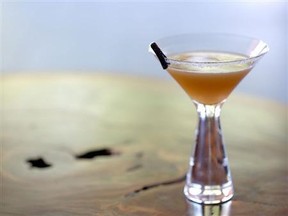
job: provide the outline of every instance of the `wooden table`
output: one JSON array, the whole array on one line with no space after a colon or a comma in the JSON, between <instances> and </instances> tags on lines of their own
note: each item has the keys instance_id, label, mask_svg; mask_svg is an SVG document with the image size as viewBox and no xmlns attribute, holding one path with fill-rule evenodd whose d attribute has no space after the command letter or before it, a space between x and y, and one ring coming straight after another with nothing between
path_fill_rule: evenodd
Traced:
<instances>
[{"instance_id":1,"label":"wooden table","mask_svg":"<svg viewBox=\"0 0 288 216\"><path fill-rule=\"evenodd\" d=\"M188 159L192 149L194 130L197 120L192 102L174 82L147 78L99 74L50 74L2 75L0 80L1 92L1 137L1 196L0 215L51 216L102 215L106 216L153 215L161 216L206 215L287 215L287 106L272 102L237 94L233 94L224 106L222 116L222 126L235 187L236 194L232 202L221 205L203 206L187 202L183 195L184 176L188 166Z\"/></svg>"}]
</instances>

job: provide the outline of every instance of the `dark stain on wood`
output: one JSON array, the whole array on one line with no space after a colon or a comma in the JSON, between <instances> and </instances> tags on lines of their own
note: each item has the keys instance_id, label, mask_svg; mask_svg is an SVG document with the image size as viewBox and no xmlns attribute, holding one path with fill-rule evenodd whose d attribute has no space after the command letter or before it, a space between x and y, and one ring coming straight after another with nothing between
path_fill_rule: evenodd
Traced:
<instances>
[{"instance_id":1,"label":"dark stain on wood","mask_svg":"<svg viewBox=\"0 0 288 216\"><path fill-rule=\"evenodd\" d=\"M175 179L164 181L163 182L159 182L151 184L145 185L142 187L133 191L134 192L129 193L125 195L126 197L131 196L132 196L141 192L155 188L160 186L164 186L180 183L184 181L185 181L186 177L186 175L184 175L180 177Z\"/></svg>"},{"instance_id":2,"label":"dark stain on wood","mask_svg":"<svg viewBox=\"0 0 288 216\"><path fill-rule=\"evenodd\" d=\"M108 148L104 148L102 149L92 150L76 155L75 156L76 159L93 159L97 157L101 157L105 156L103 157L118 155L119 153L112 150Z\"/></svg>"},{"instance_id":3,"label":"dark stain on wood","mask_svg":"<svg viewBox=\"0 0 288 216\"><path fill-rule=\"evenodd\" d=\"M138 152L135 154L136 158L140 158L138 159L143 158L144 154L143 152Z\"/></svg>"},{"instance_id":4,"label":"dark stain on wood","mask_svg":"<svg viewBox=\"0 0 288 216\"><path fill-rule=\"evenodd\" d=\"M137 164L133 166L132 166L127 169L127 172L131 172L142 168L143 166L141 164Z\"/></svg>"},{"instance_id":5,"label":"dark stain on wood","mask_svg":"<svg viewBox=\"0 0 288 216\"><path fill-rule=\"evenodd\" d=\"M52 166L52 164L46 162L43 158L39 157L40 158L32 159L27 159L26 162L30 164L30 168L40 168L38 169L48 168Z\"/></svg>"}]
</instances>

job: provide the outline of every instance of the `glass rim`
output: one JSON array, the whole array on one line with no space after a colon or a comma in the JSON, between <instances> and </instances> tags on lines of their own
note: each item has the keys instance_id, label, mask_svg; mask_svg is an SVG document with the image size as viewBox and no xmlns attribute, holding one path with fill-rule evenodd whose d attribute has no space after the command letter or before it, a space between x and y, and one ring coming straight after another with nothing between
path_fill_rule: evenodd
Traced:
<instances>
[{"instance_id":1,"label":"glass rim","mask_svg":"<svg viewBox=\"0 0 288 216\"><path fill-rule=\"evenodd\" d=\"M261 45L262 49L257 51L257 53L249 56L239 52L240 53L234 52L225 52L227 53L231 53L238 54L243 56L243 58L236 60L213 61L201 61L177 60L170 57L172 56L166 56L167 63L168 63L170 68L172 64L176 65L185 64L200 67L204 67L224 65L235 64L249 64L255 62L259 59L269 51L269 47L267 43L262 40L256 38L243 35L224 33L187 33L185 34L178 34L165 37L156 40L157 43L159 43L161 48L161 42L168 40L172 40L178 38L189 37L193 38L194 37L198 37L202 36L215 37L220 36L222 37L243 39L252 41L256 41ZM197 49L199 50L191 50L191 52L213 52L217 53L217 52L221 53L221 51L213 50L203 50ZM177 53L173 53L173 56L179 54L181 54L181 52ZM164 54L166 55L165 51Z\"/></svg>"},{"instance_id":2,"label":"glass rim","mask_svg":"<svg viewBox=\"0 0 288 216\"><path fill-rule=\"evenodd\" d=\"M169 67L172 65L188 65L200 67L208 67L224 65L237 64L251 64L261 58L266 52L254 57L249 57L237 60L219 61L197 61L178 60L177 60L170 58L167 57ZM212 52L216 53L215 51Z\"/></svg>"}]
</instances>

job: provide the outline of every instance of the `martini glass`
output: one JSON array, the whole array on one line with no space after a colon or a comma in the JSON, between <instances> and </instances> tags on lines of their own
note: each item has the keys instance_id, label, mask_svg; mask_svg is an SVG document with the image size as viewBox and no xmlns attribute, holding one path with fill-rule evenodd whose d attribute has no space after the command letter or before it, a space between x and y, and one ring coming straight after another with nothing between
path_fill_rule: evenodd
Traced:
<instances>
[{"instance_id":1,"label":"martini glass","mask_svg":"<svg viewBox=\"0 0 288 216\"><path fill-rule=\"evenodd\" d=\"M189 169L186 176L186 181L184 193L189 200L199 203L208 204L215 204L227 201L232 198L234 193L232 180L227 157L225 151L220 123L220 118L221 108L229 95L242 79L252 70L255 65L269 50L267 44L260 40L247 37L223 34L187 34L164 38L150 44L149 50L157 57L161 64L191 98L196 107L198 115L198 126L196 130L196 142L194 146L194 152L190 158Z\"/></svg>"}]
</instances>

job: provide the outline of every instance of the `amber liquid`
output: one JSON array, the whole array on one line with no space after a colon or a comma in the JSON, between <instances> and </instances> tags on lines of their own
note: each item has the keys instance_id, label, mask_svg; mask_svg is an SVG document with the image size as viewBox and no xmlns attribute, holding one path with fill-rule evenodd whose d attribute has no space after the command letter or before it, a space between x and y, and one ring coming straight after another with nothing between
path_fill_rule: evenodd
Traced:
<instances>
[{"instance_id":1,"label":"amber liquid","mask_svg":"<svg viewBox=\"0 0 288 216\"><path fill-rule=\"evenodd\" d=\"M167 70L171 75L187 93L191 98L197 102L208 105L217 104L225 100L237 85L248 73L251 69L251 66L247 63L239 62L241 63L234 63L230 61L244 60L246 56L230 53L206 52L193 52L189 53L185 53L168 57L171 59L182 61L202 63L201 67L189 64L173 64L169 66ZM216 63L211 65L204 63L207 62L211 62ZM222 63L224 62L231 62L229 63Z\"/></svg>"}]
</instances>

